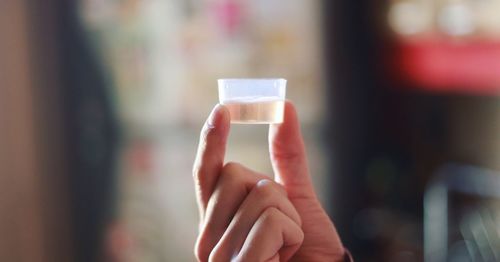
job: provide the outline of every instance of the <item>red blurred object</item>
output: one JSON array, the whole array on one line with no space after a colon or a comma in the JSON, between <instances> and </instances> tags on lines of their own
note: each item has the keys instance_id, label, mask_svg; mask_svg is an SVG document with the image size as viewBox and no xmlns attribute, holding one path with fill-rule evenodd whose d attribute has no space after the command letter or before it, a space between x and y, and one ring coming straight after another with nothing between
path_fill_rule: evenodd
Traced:
<instances>
[{"instance_id":1,"label":"red blurred object","mask_svg":"<svg viewBox=\"0 0 500 262\"><path fill-rule=\"evenodd\" d=\"M453 92L496 95L500 94L500 41L471 40L466 42L457 42L446 39L424 39L417 41L412 41L400 42L395 46L394 67L392 71L396 71L404 81L408 81L424 89L439 91L449 91Z\"/></svg>"},{"instance_id":2,"label":"red blurred object","mask_svg":"<svg viewBox=\"0 0 500 262\"><path fill-rule=\"evenodd\" d=\"M133 174L139 175L143 175L151 173L153 168L153 148L151 144L147 142L143 141L135 142L127 153L127 162L131 165L130 169L134 171Z\"/></svg>"},{"instance_id":3,"label":"red blurred object","mask_svg":"<svg viewBox=\"0 0 500 262\"><path fill-rule=\"evenodd\" d=\"M214 10L218 21L225 32L231 34L236 32L242 21L242 10L241 3L233 0L222 0L214 3Z\"/></svg>"}]
</instances>

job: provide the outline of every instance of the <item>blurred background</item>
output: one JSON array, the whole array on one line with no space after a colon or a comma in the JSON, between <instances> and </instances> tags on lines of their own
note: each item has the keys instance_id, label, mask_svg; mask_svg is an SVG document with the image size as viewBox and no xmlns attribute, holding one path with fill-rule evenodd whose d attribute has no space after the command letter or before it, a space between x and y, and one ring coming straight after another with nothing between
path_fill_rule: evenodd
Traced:
<instances>
[{"instance_id":1,"label":"blurred background","mask_svg":"<svg viewBox=\"0 0 500 262\"><path fill-rule=\"evenodd\" d=\"M313 179L323 205L333 219L344 242L358 261L500 261L500 0L334 0L113 0L47 1L0 0L0 261L192 261L198 218L191 173L200 128L217 100L216 79L232 77L282 77L288 79L287 97L297 105L306 142ZM229 141L227 160L239 161L258 171L272 175L267 150L267 126L233 125Z\"/></svg>"}]
</instances>

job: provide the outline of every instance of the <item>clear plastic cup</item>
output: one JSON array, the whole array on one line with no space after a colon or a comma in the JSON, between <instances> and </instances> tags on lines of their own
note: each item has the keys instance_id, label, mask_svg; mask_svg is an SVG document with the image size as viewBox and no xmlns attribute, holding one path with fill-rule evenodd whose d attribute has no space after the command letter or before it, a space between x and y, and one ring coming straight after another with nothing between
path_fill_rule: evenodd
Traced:
<instances>
[{"instance_id":1,"label":"clear plastic cup","mask_svg":"<svg viewBox=\"0 0 500 262\"><path fill-rule=\"evenodd\" d=\"M282 123L283 121L286 86L286 80L281 78L276 79L218 79L219 102L228 108L231 116L231 123L246 124L265 124Z\"/></svg>"}]
</instances>

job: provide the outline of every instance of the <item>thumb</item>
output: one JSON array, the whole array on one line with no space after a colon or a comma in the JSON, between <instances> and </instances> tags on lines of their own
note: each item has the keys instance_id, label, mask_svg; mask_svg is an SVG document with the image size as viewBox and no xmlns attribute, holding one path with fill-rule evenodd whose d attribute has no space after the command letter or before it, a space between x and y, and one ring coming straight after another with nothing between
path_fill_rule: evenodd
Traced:
<instances>
[{"instance_id":1,"label":"thumb","mask_svg":"<svg viewBox=\"0 0 500 262\"><path fill-rule=\"evenodd\" d=\"M296 111L292 103L286 100L284 111L284 119L283 123L270 125L269 134L269 148L271 161L277 182L284 186L290 198L301 197L311 198L315 196L309 173L304 143L302 137Z\"/></svg>"}]
</instances>

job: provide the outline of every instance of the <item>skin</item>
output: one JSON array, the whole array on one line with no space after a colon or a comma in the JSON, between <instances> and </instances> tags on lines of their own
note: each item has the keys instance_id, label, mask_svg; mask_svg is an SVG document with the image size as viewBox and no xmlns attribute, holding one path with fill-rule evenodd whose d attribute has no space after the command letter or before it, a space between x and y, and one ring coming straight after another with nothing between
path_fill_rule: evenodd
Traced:
<instances>
[{"instance_id":1,"label":"skin","mask_svg":"<svg viewBox=\"0 0 500 262\"><path fill-rule=\"evenodd\" d=\"M280 124L270 125L269 134L269 151L275 177L274 181L237 163L224 163L226 144L230 128L230 118L228 110L223 105L216 105L201 131L199 147L193 169L193 174L200 217L200 231L195 248L195 256L200 261L343 261L345 250L333 224L319 202L311 182L303 141L296 112L292 103L286 102L284 122Z\"/></svg>"}]
</instances>

